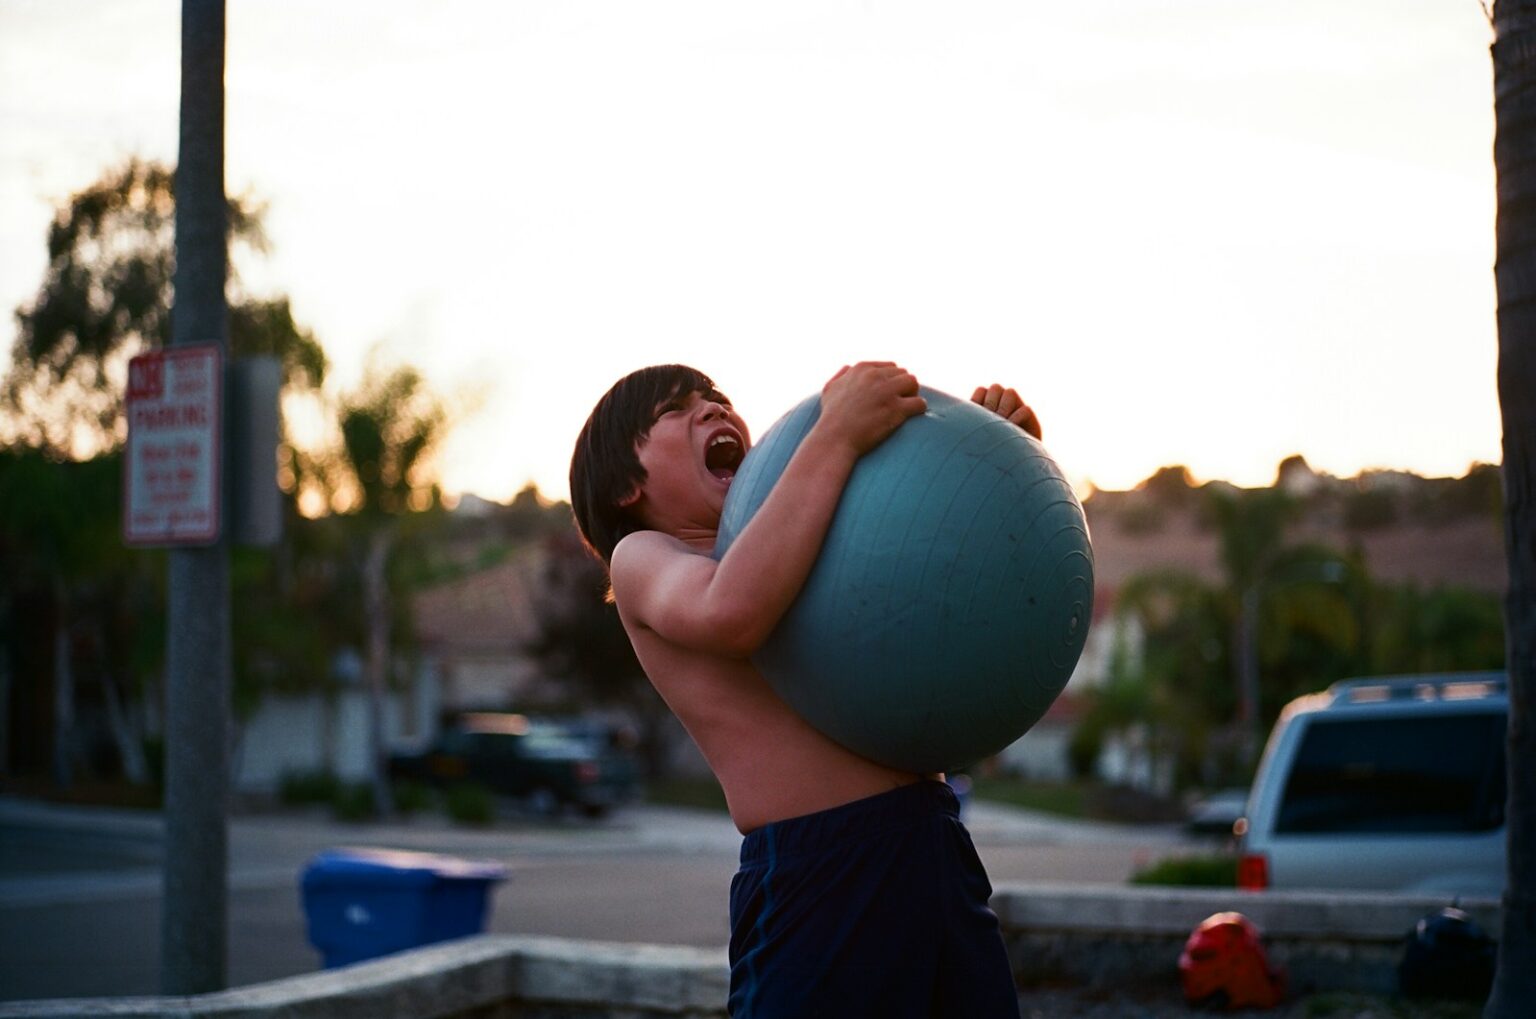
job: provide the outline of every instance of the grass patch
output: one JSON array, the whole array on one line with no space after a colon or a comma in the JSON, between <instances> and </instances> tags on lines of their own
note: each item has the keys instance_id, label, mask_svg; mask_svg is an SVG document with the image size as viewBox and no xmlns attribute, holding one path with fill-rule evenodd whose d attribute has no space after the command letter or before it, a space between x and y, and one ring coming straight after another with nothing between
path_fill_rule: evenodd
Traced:
<instances>
[{"instance_id":1,"label":"grass patch","mask_svg":"<svg viewBox=\"0 0 1536 1019\"><path fill-rule=\"evenodd\" d=\"M645 788L645 802L656 805L674 806L725 812L727 808L726 798L718 783L712 778L671 778L648 782Z\"/></svg>"},{"instance_id":2,"label":"grass patch","mask_svg":"<svg viewBox=\"0 0 1536 1019\"><path fill-rule=\"evenodd\" d=\"M1237 859L1230 855L1204 855L1200 856L1175 856L1162 859L1133 874L1130 879L1130 884L1236 888Z\"/></svg>"},{"instance_id":3,"label":"grass patch","mask_svg":"<svg viewBox=\"0 0 1536 1019\"><path fill-rule=\"evenodd\" d=\"M1057 783L1035 782L1004 778L973 777L971 796L976 799L992 801L1072 818L1085 818L1090 816L1088 810L1090 801L1089 786L1083 783Z\"/></svg>"},{"instance_id":4,"label":"grass patch","mask_svg":"<svg viewBox=\"0 0 1536 1019\"><path fill-rule=\"evenodd\" d=\"M1089 781L1047 782L1005 777L974 777L972 797L1012 805L1074 819L1099 820L1135 824L1159 824L1182 821L1185 815L1183 807L1174 800L1122 786L1109 786Z\"/></svg>"}]
</instances>

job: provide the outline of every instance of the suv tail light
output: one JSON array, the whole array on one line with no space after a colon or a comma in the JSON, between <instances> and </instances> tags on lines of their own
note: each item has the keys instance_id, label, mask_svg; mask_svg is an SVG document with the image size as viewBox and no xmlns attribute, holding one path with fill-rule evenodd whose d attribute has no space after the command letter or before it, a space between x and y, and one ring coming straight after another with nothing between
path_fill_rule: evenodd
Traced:
<instances>
[{"instance_id":1,"label":"suv tail light","mask_svg":"<svg viewBox=\"0 0 1536 1019\"><path fill-rule=\"evenodd\" d=\"M1245 853L1239 858L1237 872L1237 887L1246 890L1262 890L1269 887L1268 858L1262 853Z\"/></svg>"},{"instance_id":2,"label":"suv tail light","mask_svg":"<svg viewBox=\"0 0 1536 1019\"><path fill-rule=\"evenodd\" d=\"M585 784L591 784L597 782L600 777L601 770L599 764L593 761L580 761L575 764L575 776L578 782Z\"/></svg>"}]
</instances>

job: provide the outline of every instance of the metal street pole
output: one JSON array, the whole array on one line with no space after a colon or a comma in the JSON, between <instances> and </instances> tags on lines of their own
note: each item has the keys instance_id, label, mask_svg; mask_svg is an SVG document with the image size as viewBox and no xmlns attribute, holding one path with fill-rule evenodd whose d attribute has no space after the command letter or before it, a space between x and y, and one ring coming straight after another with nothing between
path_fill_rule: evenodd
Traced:
<instances>
[{"instance_id":1,"label":"metal street pole","mask_svg":"<svg viewBox=\"0 0 1536 1019\"><path fill-rule=\"evenodd\" d=\"M223 527L211 546L172 549L169 554L169 609L166 698L166 844L162 914L161 990L168 995L188 995L224 989L227 978L227 906L230 674L228 544ZM171 345L217 344L223 359L229 349L225 285L227 273L227 216L224 186L224 104L225 0L183 0L179 160L176 173L176 262Z\"/></svg>"}]
</instances>

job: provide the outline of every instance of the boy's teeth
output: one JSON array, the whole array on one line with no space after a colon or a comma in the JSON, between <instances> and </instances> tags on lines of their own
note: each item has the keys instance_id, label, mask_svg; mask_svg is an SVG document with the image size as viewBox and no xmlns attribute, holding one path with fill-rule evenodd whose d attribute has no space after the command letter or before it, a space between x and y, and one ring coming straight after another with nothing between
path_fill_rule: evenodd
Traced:
<instances>
[{"instance_id":1,"label":"boy's teeth","mask_svg":"<svg viewBox=\"0 0 1536 1019\"><path fill-rule=\"evenodd\" d=\"M717 477L727 481L733 477L742 457L742 442L730 434L719 434L709 442L706 449L705 466ZM718 455L714 452L718 449L723 450Z\"/></svg>"}]
</instances>

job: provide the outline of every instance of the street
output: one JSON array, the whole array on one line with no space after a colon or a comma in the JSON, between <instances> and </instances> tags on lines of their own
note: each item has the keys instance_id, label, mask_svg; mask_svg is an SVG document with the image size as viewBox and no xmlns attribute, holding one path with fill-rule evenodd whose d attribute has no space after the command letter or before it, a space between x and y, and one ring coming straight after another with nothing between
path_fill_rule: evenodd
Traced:
<instances>
[{"instance_id":1,"label":"street","mask_svg":"<svg viewBox=\"0 0 1536 1019\"><path fill-rule=\"evenodd\" d=\"M435 817L401 824L343 825L321 814L286 813L235 817L230 822L229 983L238 986L318 970L319 956L307 942L298 879L313 854L330 847L366 845L437 852L504 863L510 878L493 891L489 931L722 948L727 940L726 901L740 839L723 814L647 806L628 808L601 822L507 818L489 831L455 828ZM53 997L142 995L158 993L161 841L158 817L134 812L71 808L0 798L0 1000ZM1078 823L985 803L971 803L965 817L993 881L1123 882L1133 870L1166 854L1199 847L1173 828Z\"/></svg>"}]
</instances>

